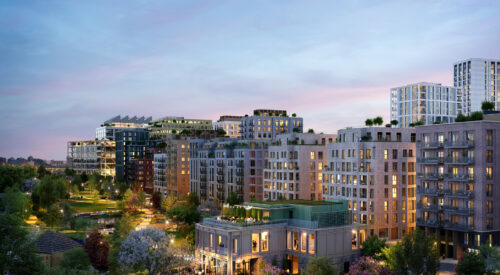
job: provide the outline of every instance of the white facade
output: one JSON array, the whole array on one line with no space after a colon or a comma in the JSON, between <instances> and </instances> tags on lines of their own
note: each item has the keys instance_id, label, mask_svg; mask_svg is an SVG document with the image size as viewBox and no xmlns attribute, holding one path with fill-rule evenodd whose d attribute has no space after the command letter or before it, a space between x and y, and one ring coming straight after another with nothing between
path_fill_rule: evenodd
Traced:
<instances>
[{"instance_id":1,"label":"white facade","mask_svg":"<svg viewBox=\"0 0 500 275\"><path fill-rule=\"evenodd\" d=\"M422 120L427 126L436 122L450 123L454 122L455 118L461 111L462 103L458 101L461 96L461 90L450 86L442 86L442 84L421 82L394 88L391 89L391 120L397 120L399 128L405 128L409 127L411 123L415 123Z\"/></svg>"},{"instance_id":2,"label":"white facade","mask_svg":"<svg viewBox=\"0 0 500 275\"><path fill-rule=\"evenodd\" d=\"M107 139L110 140L116 140L116 133L121 130L125 129L136 128L145 128L150 121L151 123L152 117L144 118L146 117L138 117L136 116L132 117L124 116L126 117L117 116L104 122L103 124L96 128L96 139L99 140Z\"/></svg>"},{"instance_id":3,"label":"white facade","mask_svg":"<svg viewBox=\"0 0 500 275\"><path fill-rule=\"evenodd\" d=\"M227 136L231 138L237 138L241 137L241 116L221 116L219 120L218 121L213 123L213 126L214 130L220 130L220 129L225 131Z\"/></svg>"},{"instance_id":4,"label":"white facade","mask_svg":"<svg viewBox=\"0 0 500 275\"><path fill-rule=\"evenodd\" d=\"M258 110L254 110L254 115L252 116L242 118L242 137L248 139L272 139L280 134L295 133L293 132L302 133L303 131L303 118L295 117L294 113L290 118L284 110L266 110L260 109Z\"/></svg>"},{"instance_id":5,"label":"white facade","mask_svg":"<svg viewBox=\"0 0 500 275\"><path fill-rule=\"evenodd\" d=\"M476 111L481 111L481 105L483 101L487 100L495 103L495 109L500 110L500 97L499 93L500 89L500 60L483 59L473 58L457 62L454 65L454 86L463 90L463 96L461 99L463 103L464 109L463 113L467 115Z\"/></svg>"}]
</instances>

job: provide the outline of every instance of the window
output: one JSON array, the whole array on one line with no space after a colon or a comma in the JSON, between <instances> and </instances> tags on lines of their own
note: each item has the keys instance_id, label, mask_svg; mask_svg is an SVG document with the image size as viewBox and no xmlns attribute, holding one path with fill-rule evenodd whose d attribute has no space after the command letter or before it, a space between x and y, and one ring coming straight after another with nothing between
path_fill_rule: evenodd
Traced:
<instances>
[{"instance_id":1,"label":"window","mask_svg":"<svg viewBox=\"0 0 500 275\"><path fill-rule=\"evenodd\" d=\"M491 163L493 162L493 151L491 150L486 150L486 162Z\"/></svg>"},{"instance_id":2,"label":"window","mask_svg":"<svg viewBox=\"0 0 500 275\"><path fill-rule=\"evenodd\" d=\"M313 160L315 159L315 152L310 152L310 159Z\"/></svg>"},{"instance_id":3,"label":"window","mask_svg":"<svg viewBox=\"0 0 500 275\"><path fill-rule=\"evenodd\" d=\"M305 233L302 233L301 238L301 252L306 253L306 249L307 237L307 233L303 232Z\"/></svg>"},{"instance_id":4,"label":"window","mask_svg":"<svg viewBox=\"0 0 500 275\"><path fill-rule=\"evenodd\" d=\"M392 185L397 185L397 175L393 175L392 178Z\"/></svg>"},{"instance_id":5,"label":"window","mask_svg":"<svg viewBox=\"0 0 500 275\"><path fill-rule=\"evenodd\" d=\"M492 171L492 167L486 167L486 179L490 180L493 179Z\"/></svg>"},{"instance_id":6,"label":"window","mask_svg":"<svg viewBox=\"0 0 500 275\"><path fill-rule=\"evenodd\" d=\"M486 145L489 146L493 146L493 130L486 130Z\"/></svg>"},{"instance_id":7,"label":"window","mask_svg":"<svg viewBox=\"0 0 500 275\"><path fill-rule=\"evenodd\" d=\"M397 188L392 188L392 196L393 198L397 198Z\"/></svg>"},{"instance_id":8,"label":"window","mask_svg":"<svg viewBox=\"0 0 500 275\"><path fill-rule=\"evenodd\" d=\"M233 240L233 253L234 253L236 254L238 250L238 241L235 237Z\"/></svg>"},{"instance_id":9,"label":"window","mask_svg":"<svg viewBox=\"0 0 500 275\"><path fill-rule=\"evenodd\" d=\"M384 211L388 211L388 201L386 201L388 200L384 201Z\"/></svg>"},{"instance_id":10,"label":"window","mask_svg":"<svg viewBox=\"0 0 500 275\"><path fill-rule=\"evenodd\" d=\"M388 158L388 151L386 148L384 151L384 159L387 160Z\"/></svg>"},{"instance_id":11,"label":"window","mask_svg":"<svg viewBox=\"0 0 500 275\"><path fill-rule=\"evenodd\" d=\"M266 252L268 251L269 237L269 233L267 232L262 232L261 235L261 250L262 252Z\"/></svg>"},{"instance_id":12,"label":"window","mask_svg":"<svg viewBox=\"0 0 500 275\"><path fill-rule=\"evenodd\" d=\"M315 254L315 235L313 234L309 234L309 254Z\"/></svg>"},{"instance_id":13,"label":"window","mask_svg":"<svg viewBox=\"0 0 500 275\"><path fill-rule=\"evenodd\" d=\"M259 251L259 233L253 233L252 236L252 253L260 252Z\"/></svg>"},{"instance_id":14,"label":"window","mask_svg":"<svg viewBox=\"0 0 500 275\"><path fill-rule=\"evenodd\" d=\"M493 208L492 201L488 201L490 200L486 201L486 209L488 214L489 214L493 213Z\"/></svg>"},{"instance_id":15,"label":"window","mask_svg":"<svg viewBox=\"0 0 500 275\"><path fill-rule=\"evenodd\" d=\"M214 247L213 244L213 234L210 234L210 247L213 248Z\"/></svg>"},{"instance_id":16,"label":"window","mask_svg":"<svg viewBox=\"0 0 500 275\"><path fill-rule=\"evenodd\" d=\"M298 250L299 242L299 236L298 234L300 233L296 232L293 232L293 250L297 251Z\"/></svg>"},{"instance_id":17,"label":"window","mask_svg":"<svg viewBox=\"0 0 500 275\"><path fill-rule=\"evenodd\" d=\"M392 159L397 159L397 149L394 149L392 152Z\"/></svg>"}]
</instances>

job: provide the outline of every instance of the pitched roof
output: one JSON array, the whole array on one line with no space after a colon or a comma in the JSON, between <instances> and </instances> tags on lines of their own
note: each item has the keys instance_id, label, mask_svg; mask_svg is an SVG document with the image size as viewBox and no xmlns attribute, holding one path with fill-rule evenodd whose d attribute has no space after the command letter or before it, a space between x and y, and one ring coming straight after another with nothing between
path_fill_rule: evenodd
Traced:
<instances>
[{"instance_id":1,"label":"pitched roof","mask_svg":"<svg viewBox=\"0 0 500 275\"><path fill-rule=\"evenodd\" d=\"M56 232L52 231L47 231L41 235L35 242L37 248L39 253L49 254L53 254L59 252L63 252L78 247L82 247L82 245L76 241L61 233Z\"/></svg>"}]
</instances>

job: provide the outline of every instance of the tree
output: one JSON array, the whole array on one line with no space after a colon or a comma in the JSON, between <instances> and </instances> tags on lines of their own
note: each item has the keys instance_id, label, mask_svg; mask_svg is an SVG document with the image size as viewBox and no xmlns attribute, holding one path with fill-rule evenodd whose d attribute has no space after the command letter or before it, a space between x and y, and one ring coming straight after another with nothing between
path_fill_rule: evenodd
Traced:
<instances>
[{"instance_id":1,"label":"tree","mask_svg":"<svg viewBox=\"0 0 500 275\"><path fill-rule=\"evenodd\" d=\"M377 117L373 119L373 122L374 124L379 126L383 124L383 118L381 116L377 116Z\"/></svg>"},{"instance_id":2,"label":"tree","mask_svg":"<svg viewBox=\"0 0 500 275\"><path fill-rule=\"evenodd\" d=\"M241 200L239 196L236 192L232 191L228 194L227 200L226 198L226 203L227 203L231 206L236 205L241 203Z\"/></svg>"},{"instance_id":3,"label":"tree","mask_svg":"<svg viewBox=\"0 0 500 275\"><path fill-rule=\"evenodd\" d=\"M395 273L388 268L389 267L382 266L380 262L371 257L364 256L360 258L350 267L348 275L391 275Z\"/></svg>"},{"instance_id":4,"label":"tree","mask_svg":"<svg viewBox=\"0 0 500 275\"><path fill-rule=\"evenodd\" d=\"M374 124L372 119L366 119L365 121L365 125L371 127L369 126L373 126L373 124Z\"/></svg>"},{"instance_id":5,"label":"tree","mask_svg":"<svg viewBox=\"0 0 500 275\"><path fill-rule=\"evenodd\" d=\"M188 198L187 196L187 201L188 205L192 206L197 207L200 205L200 202L197 194L195 193L189 193Z\"/></svg>"},{"instance_id":6,"label":"tree","mask_svg":"<svg viewBox=\"0 0 500 275\"><path fill-rule=\"evenodd\" d=\"M162 230L150 227L137 231L132 231L122 243L119 253L119 261L125 270L134 272L147 270L149 274L156 274L169 271L179 260L175 255L174 251L169 246L170 241L169 239Z\"/></svg>"},{"instance_id":7,"label":"tree","mask_svg":"<svg viewBox=\"0 0 500 275\"><path fill-rule=\"evenodd\" d=\"M467 117L465 116L461 113L459 113L455 119L455 122L463 122L467 121Z\"/></svg>"},{"instance_id":8,"label":"tree","mask_svg":"<svg viewBox=\"0 0 500 275\"><path fill-rule=\"evenodd\" d=\"M114 235L120 238L124 238L134 229L133 222L131 216L127 213L125 213L118 221L115 227L115 230Z\"/></svg>"},{"instance_id":9,"label":"tree","mask_svg":"<svg viewBox=\"0 0 500 275\"><path fill-rule=\"evenodd\" d=\"M41 181L36 184L34 190L32 194L32 201L34 205L34 208L43 207L41 208L46 208L53 204L59 200L67 196L67 184L65 179L59 176L50 175L43 177Z\"/></svg>"},{"instance_id":10,"label":"tree","mask_svg":"<svg viewBox=\"0 0 500 275\"><path fill-rule=\"evenodd\" d=\"M470 119L468 119L472 121L483 120L483 113L481 112L474 112L470 115Z\"/></svg>"},{"instance_id":11,"label":"tree","mask_svg":"<svg viewBox=\"0 0 500 275\"><path fill-rule=\"evenodd\" d=\"M483 101L481 107L482 111L493 111L495 108L495 103L493 102L487 101Z\"/></svg>"},{"instance_id":12,"label":"tree","mask_svg":"<svg viewBox=\"0 0 500 275\"><path fill-rule=\"evenodd\" d=\"M281 274L281 269L277 267L272 264L270 264L266 261L263 259L259 259L259 261L260 261L258 266L259 268L259 275L277 275Z\"/></svg>"},{"instance_id":13,"label":"tree","mask_svg":"<svg viewBox=\"0 0 500 275\"><path fill-rule=\"evenodd\" d=\"M315 257L310 259L306 266L305 274L309 274L328 275L335 275L339 274L339 269L334 266L330 265L330 260L326 257Z\"/></svg>"},{"instance_id":14,"label":"tree","mask_svg":"<svg viewBox=\"0 0 500 275\"><path fill-rule=\"evenodd\" d=\"M37 170L38 178L40 179L47 175L51 174L49 173L51 172L47 171L43 165L40 165Z\"/></svg>"},{"instance_id":15,"label":"tree","mask_svg":"<svg viewBox=\"0 0 500 275\"><path fill-rule=\"evenodd\" d=\"M377 260L382 260L382 251L385 247L385 244L386 240L384 239L379 239L377 235L375 235L366 239L362 246L362 254L363 256L367 256L375 258Z\"/></svg>"},{"instance_id":16,"label":"tree","mask_svg":"<svg viewBox=\"0 0 500 275\"><path fill-rule=\"evenodd\" d=\"M36 177L36 167L28 165L20 166L4 166L0 165L0 193L4 192L5 188L10 187L15 187L17 188L22 185L25 180Z\"/></svg>"},{"instance_id":17,"label":"tree","mask_svg":"<svg viewBox=\"0 0 500 275\"><path fill-rule=\"evenodd\" d=\"M85 251L89 257L91 264L97 269L106 269L109 265L108 261L109 251L109 244L100 233L96 229L84 240L84 247Z\"/></svg>"},{"instance_id":18,"label":"tree","mask_svg":"<svg viewBox=\"0 0 500 275\"><path fill-rule=\"evenodd\" d=\"M67 176L71 177L75 177L76 173L75 170L69 168L65 168L64 173Z\"/></svg>"},{"instance_id":19,"label":"tree","mask_svg":"<svg viewBox=\"0 0 500 275\"><path fill-rule=\"evenodd\" d=\"M172 193L171 193L164 199L163 199L161 208L162 206L163 211L168 211L172 209L177 201L177 200L174 194Z\"/></svg>"},{"instance_id":20,"label":"tree","mask_svg":"<svg viewBox=\"0 0 500 275\"><path fill-rule=\"evenodd\" d=\"M483 275L486 271L486 263L484 257L479 254L475 252L467 252L465 253L464 254L464 258L457 264L456 268L457 274L462 275Z\"/></svg>"},{"instance_id":21,"label":"tree","mask_svg":"<svg viewBox=\"0 0 500 275\"><path fill-rule=\"evenodd\" d=\"M87 172L83 172L80 177L81 177L82 182L85 183L89 180L89 178L87 174L85 173Z\"/></svg>"},{"instance_id":22,"label":"tree","mask_svg":"<svg viewBox=\"0 0 500 275\"><path fill-rule=\"evenodd\" d=\"M493 247L488 245L489 244L484 244L479 247L480 254L484 257L486 264L486 273L489 274L495 274L495 270L500 270L500 253L497 247Z\"/></svg>"},{"instance_id":23,"label":"tree","mask_svg":"<svg viewBox=\"0 0 500 275\"><path fill-rule=\"evenodd\" d=\"M84 249L80 248L74 248L64 253L64 257L60 264L61 267L67 270L73 271L82 270L89 270L91 265L89 258Z\"/></svg>"},{"instance_id":24,"label":"tree","mask_svg":"<svg viewBox=\"0 0 500 275\"><path fill-rule=\"evenodd\" d=\"M308 133L314 133L314 129L308 129Z\"/></svg>"},{"instance_id":25,"label":"tree","mask_svg":"<svg viewBox=\"0 0 500 275\"><path fill-rule=\"evenodd\" d=\"M153 208L157 209L161 209L162 200L162 196L160 192L157 191L152 194L151 200Z\"/></svg>"},{"instance_id":26,"label":"tree","mask_svg":"<svg viewBox=\"0 0 500 275\"><path fill-rule=\"evenodd\" d=\"M440 262L439 261L439 251L434 237L428 237L421 229L417 229L410 235L406 235L403 240L392 246L382 250L389 267L398 274L422 274L426 275L431 274L435 274L439 269Z\"/></svg>"},{"instance_id":27,"label":"tree","mask_svg":"<svg viewBox=\"0 0 500 275\"><path fill-rule=\"evenodd\" d=\"M16 188L8 187L5 191L4 196L0 198L0 212L3 212L5 214L11 214L23 219L28 218L30 214L29 209L29 198L25 194L21 192Z\"/></svg>"},{"instance_id":28,"label":"tree","mask_svg":"<svg viewBox=\"0 0 500 275\"><path fill-rule=\"evenodd\" d=\"M398 124L398 120L393 120L390 122L393 126L397 126Z\"/></svg>"},{"instance_id":29,"label":"tree","mask_svg":"<svg viewBox=\"0 0 500 275\"><path fill-rule=\"evenodd\" d=\"M191 224L199 222L201 220L201 216L196 209L196 207L192 206L187 207L183 206L177 206L166 212L167 217L176 221L184 222L188 224Z\"/></svg>"},{"instance_id":30,"label":"tree","mask_svg":"<svg viewBox=\"0 0 500 275\"><path fill-rule=\"evenodd\" d=\"M54 227L60 225L63 218L63 216L61 212L61 209L55 204L53 204L48 207L47 211L42 217L42 221L49 227Z\"/></svg>"},{"instance_id":31,"label":"tree","mask_svg":"<svg viewBox=\"0 0 500 275\"><path fill-rule=\"evenodd\" d=\"M23 226L23 220L15 215L9 214L4 215L0 215L0 273L4 275L7 271L10 274L44 274L44 266L42 262L42 258L35 254L37 250L32 240L29 239L29 233Z\"/></svg>"},{"instance_id":32,"label":"tree","mask_svg":"<svg viewBox=\"0 0 500 275\"><path fill-rule=\"evenodd\" d=\"M131 184L130 188L133 193L136 194L141 190L142 190L142 183L137 181L133 181Z\"/></svg>"}]
</instances>

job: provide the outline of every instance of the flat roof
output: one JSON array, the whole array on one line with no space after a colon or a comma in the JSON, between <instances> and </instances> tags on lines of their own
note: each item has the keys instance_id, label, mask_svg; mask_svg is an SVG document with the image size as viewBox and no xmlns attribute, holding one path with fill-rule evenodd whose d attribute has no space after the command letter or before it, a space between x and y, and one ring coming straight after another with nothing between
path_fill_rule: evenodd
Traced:
<instances>
[{"instance_id":1,"label":"flat roof","mask_svg":"<svg viewBox=\"0 0 500 275\"><path fill-rule=\"evenodd\" d=\"M342 204L341 202L329 201L318 201L306 200L302 200L298 199L300 200L287 200L267 201L249 202L250 205L254 203L256 204L275 205L281 205L292 204L299 205L312 206L325 205Z\"/></svg>"}]
</instances>

